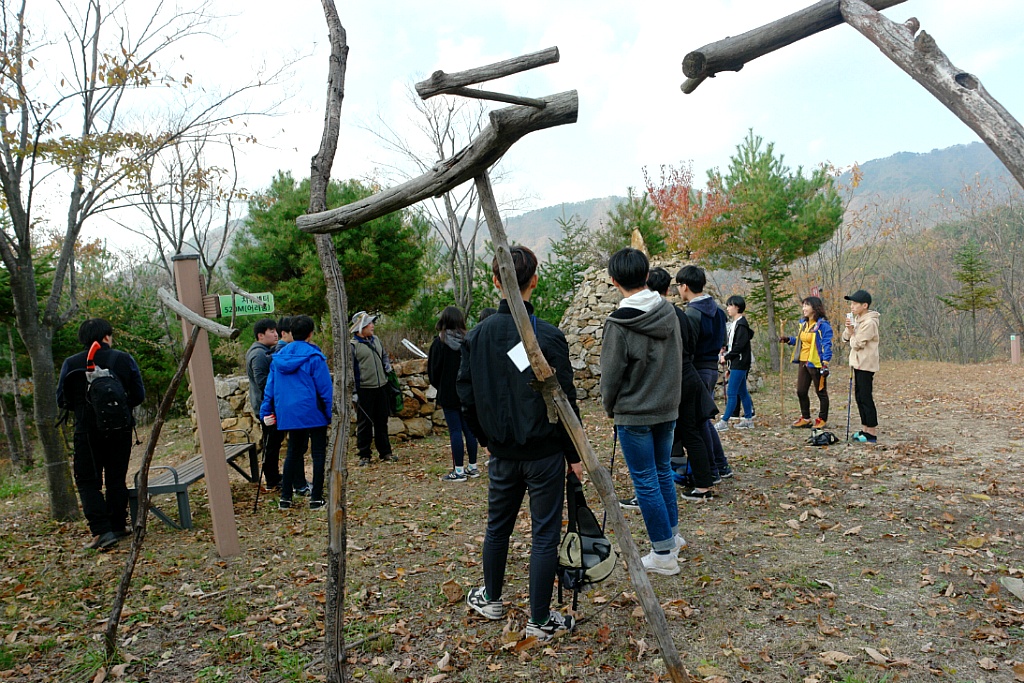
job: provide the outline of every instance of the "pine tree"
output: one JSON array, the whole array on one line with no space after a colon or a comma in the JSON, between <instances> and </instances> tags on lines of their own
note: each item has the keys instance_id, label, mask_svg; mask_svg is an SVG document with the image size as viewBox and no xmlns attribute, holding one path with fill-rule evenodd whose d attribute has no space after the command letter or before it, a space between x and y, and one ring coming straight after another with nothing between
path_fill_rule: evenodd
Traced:
<instances>
[{"instance_id":1,"label":"pine tree","mask_svg":"<svg viewBox=\"0 0 1024 683\"><path fill-rule=\"evenodd\" d=\"M970 239L952 256L957 269L953 276L961 285L960 291L938 299L955 311L970 313L972 333L972 347L970 357L972 362L978 362L977 322L978 312L996 308L999 304L996 294L996 288L987 284L992 277L992 270L980 245L974 239Z\"/></svg>"}]
</instances>

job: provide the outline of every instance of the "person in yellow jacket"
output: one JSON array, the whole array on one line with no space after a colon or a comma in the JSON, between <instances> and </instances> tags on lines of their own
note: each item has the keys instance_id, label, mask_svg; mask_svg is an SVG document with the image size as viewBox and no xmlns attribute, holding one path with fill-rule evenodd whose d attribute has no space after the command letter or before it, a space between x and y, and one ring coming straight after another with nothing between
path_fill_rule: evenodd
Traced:
<instances>
[{"instance_id":1,"label":"person in yellow jacket","mask_svg":"<svg viewBox=\"0 0 1024 683\"><path fill-rule=\"evenodd\" d=\"M827 386L827 378L829 374L829 363L832 357L833 330L827 318L823 302L819 297L811 296L802 300L802 315L798 335L794 337L779 337L779 342L795 346L792 361L798 367L797 382L797 393L801 415L791 426L795 428L824 428L827 422L830 404ZM812 423L810 415L809 389L813 386L819 401L819 414Z\"/></svg>"},{"instance_id":2,"label":"person in yellow jacket","mask_svg":"<svg viewBox=\"0 0 1024 683\"><path fill-rule=\"evenodd\" d=\"M870 309L872 297L866 290L858 290L852 294L844 297L850 304L851 313L847 315L842 340L850 345L849 362L854 374L855 396L863 428L853 434L852 440L863 443L877 443L877 413L873 397L873 378L880 366L878 346L879 342L879 313Z\"/></svg>"}]
</instances>

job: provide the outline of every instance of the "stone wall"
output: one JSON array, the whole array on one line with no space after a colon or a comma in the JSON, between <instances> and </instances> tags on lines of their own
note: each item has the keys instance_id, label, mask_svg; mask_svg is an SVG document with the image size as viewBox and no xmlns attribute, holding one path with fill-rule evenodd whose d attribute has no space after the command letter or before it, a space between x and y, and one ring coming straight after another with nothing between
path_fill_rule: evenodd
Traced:
<instances>
[{"instance_id":1,"label":"stone wall","mask_svg":"<svg viewBox=\"0 0 1024 683\"><path fill-rule=\"evenodd\" d=\"M400 414L389 419L389 435L393 441L402 441L414 438L421 438L436 430L442 431L446 428L442 410L436 408L434 401L436 390L429 386L426 374L426 359L418 359L393 363L402 385L405 407ZM214 379L220 419L226 443L239 443L252 439L259 443L262 433L258 419L251 409L248 396L249 380L244 376L219 376ZM192 416L193 432L197 428L191 398L188 403ZM354 429L356 412L352 411L350 418Z\"/></svg>"}]
</instances>

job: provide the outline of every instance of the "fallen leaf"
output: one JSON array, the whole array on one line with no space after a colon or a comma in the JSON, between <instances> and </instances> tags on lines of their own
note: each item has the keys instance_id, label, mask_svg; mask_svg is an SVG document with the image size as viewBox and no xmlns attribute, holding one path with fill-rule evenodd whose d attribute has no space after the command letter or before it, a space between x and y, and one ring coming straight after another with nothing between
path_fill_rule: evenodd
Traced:
<instances>
[{"instance_id":1,"label":"fallen leaf","mask_svg":"<svg viewBox=\"0 0 1024 683\"><path fill-rule=\"evenodd\" d=\"M999 669L998 664L989 658L984 658L978 662L979 667L983 669L989 671L995 671Z\"/></svg>"},{"instance_id":2,"label":"fallen leaf","mask_svg":"<svg viewBox=\"0 0 1024 683\"><path fill-rule=\"evenodd\" d=\"M961 545L975 549L979 549L985 544L986 540L984 537L976 536L966 538L960 541Z\"/></svg>"},{"instance_id":3,"label":"fallen leaf","mask_svg":"<svg viewBox=\"0 0 1024 683\"><path fill-rule=\"evenodd\" d=\"M443 673L426 678L424 683L439 683L447 678L447 674Z\"/></svg>"},{"instance_id":4,"label":"fallen leaf","mask_svg":"<svg viewBox=\"0 0 1024 683\"><path fill-rule=\"evenodd\" d=\"M834 667L852 660L854 657L843 652L839 651L828 651L819 653L819 657L826 665Z\"/></svg>"},{"instance_id":5,"label":"fallen leaf","mask_svg":"<svg viewBox=\"0 0 1024 683\"><path fill-rule=\"evenodd\" d=\"M1024 663L1018 663L1012 666L1012 670L1014 673L1015 681L1020 682L1024 682Z\"/></svg>"},{"instance_id":6,"label":"fallen leaf","mask_svg":"<svg viewBox=\"0 0 1024 683\"><path fill-rule=\"evenodd\" d=\"M999 583L1020 600L1024 602L1024 580L1017 578L1003 576L999 579Z\"/></svg>"},{"instance_id":7,"label":"fallen leaf","mask_svg":"<svg viewBox=\"0 0 1024 683\"><path fill-rule=\"evenodd\" d=\"M846 530L843 532L842 536L858 535L862 529L862 525L859 525Z\"/></svg>"},{"instance_id":8,"label":"fallen leaf","mask_svg":"<svg viewBox=\"0 0 1024 683\"><path fill-rule=\"evenodd\" d=\"M452 670L450 663L451 657L450 653L446 651L444 655L435 665L438 670L443 672L447 672Z\"/></svg>"},{"instance_id":9,"label":"fallen leaf","mask_svg":"<svg viewBox=\"0 0 1024 683\"><path fill-rule=\"evenodd\" d=\"M540 641L534 636L530 636L516 643L513 648L514 652L518 653L522 651L530 648L536 645Z\"/></svg>"},{"instance_id":10,"label":"fallen leaf","mask_svg":"<svg viewBox=\"0 0 1024 683\"><path fill-rule=\"evenodd\" d=\"M124 675L125 671L131 664L127 662L111 667L110 673L113 678L119 678Z\"/></svg>"},{"instance_id":11,"label":"fallen leaf","mask_svg":"<svg viewBox=\"0 0 1024 683\"><path fill-rule=\"evenodd\" d=\"M441 587L443 593L449 602L453 604L462 600L464 595L462 587L453 579L444 582Z\"/></svg>"},{"instance_id":12,"label":"fallen leaf","mask_svg":"<svg viewBox=\"0 0 1024 683\"><path fill-rule=\"evenodd\" d=\"M889 662L889 658L879 652L879 651L869 647L860 648L871 657L871 659L878 663L882 664L886 664Z\"/></svg>"},{"instance_id":13,"label":"fallen leaf","mask_svg":"<svg viewBox=\"0 0 1024 683\"><path fill-rule=\"evenodd\" d=\"M972 494L969 494L967 497L978 500L988 501L991 500L991 497L985 494L976 493Z\"/></svg>"}]
</instances>

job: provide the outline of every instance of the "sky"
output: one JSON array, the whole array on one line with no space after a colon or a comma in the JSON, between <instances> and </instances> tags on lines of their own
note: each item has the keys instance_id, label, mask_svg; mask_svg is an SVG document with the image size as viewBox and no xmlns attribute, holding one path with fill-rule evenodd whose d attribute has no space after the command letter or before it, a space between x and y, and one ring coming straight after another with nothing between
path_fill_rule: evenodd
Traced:
<instances>
[{"instance_id":1,"label":"sky","mask_svg":"<svg viewBox=\"0 0 1024 683\"><path fill-rule=\"evenodd\" d=\"M408 88L438 68L450 73L557 45L561 62L483 85L488 89L536 97L574 89L579 93L579 122L531 134L511 148L504 162L509 175L498 192L528 199L518 206L527 209L626 193L628 187L642 187L644 167L656 175L659 165L691 162L696 180L703 182L710 167L724 168L749 129L773 143L790 167L812 167L824 162L845 166L906 151L923 152L978 140L975 134L855 30L844 24L751 62L739 72L724 72L687 96L681 92L683 56L705 44L755 28L811 4L810 0L707 0L700 2L634 2L523 0L487 3L447 0L425 3L396 0L388 2L337 3L350 46L339 150L333 169L333 178L374 178L388 185L386 167L401 164L368 129L381 129L380 119L402 134L415 135ZM276 116L249 121L248 128L260 142L242 151L242 181L251 191L267 187L278 169L305 178L322 132L329 47L321 4L310 0L282 4L265 0L211 0L213 9L223 16L210 35L190 42L173 68L188 71L201 87L226 89L253 76L258 67L297 60L283 89L269 88L258 96L282 100ZM1020 86L1024 55L1024 1L986 0L965 6L960 0L910 0L883 13L899 23L914 15L956 66L977 76L989 93L1024 120L1024 89Z\"/></svg>"}]
</instances>

